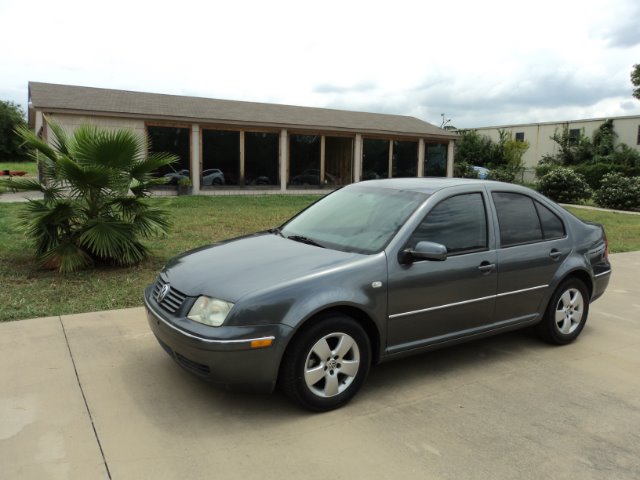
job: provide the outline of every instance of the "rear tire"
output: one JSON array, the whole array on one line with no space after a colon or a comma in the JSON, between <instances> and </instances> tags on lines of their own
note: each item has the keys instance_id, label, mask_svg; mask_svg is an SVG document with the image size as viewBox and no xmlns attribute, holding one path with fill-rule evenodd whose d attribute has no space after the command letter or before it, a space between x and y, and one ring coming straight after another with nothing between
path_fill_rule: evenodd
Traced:
<instances>
[{"instance_id":1,"label":"rear tire","mask_svg":"<svg viewBox=\"0 0 640 480\"><path fill-rule=\"evenodd\" d=\"M552 296L542 321L537 326L539 335L547 342L557 345L564 345L572 342L579 336L587 320L589 309L589 300L588 291L584 283L576 278L569 278L561 283Z\"/></svg>"},{"instance_id":2,"label":"rear tire","mask_svg":"<svg viewBox=\"0 0 640 480\"><path fill-rule=\"evenodd\" d=\"M284 357L279 378L281 389L292 401L309 410L319 412L329 411L341 407L350 401L360 389L369 371L371 360L371 348L369 339L364 329L353 319L343 314L333 313L320 319L295 337Z\"/></svg>"}]
</instances>

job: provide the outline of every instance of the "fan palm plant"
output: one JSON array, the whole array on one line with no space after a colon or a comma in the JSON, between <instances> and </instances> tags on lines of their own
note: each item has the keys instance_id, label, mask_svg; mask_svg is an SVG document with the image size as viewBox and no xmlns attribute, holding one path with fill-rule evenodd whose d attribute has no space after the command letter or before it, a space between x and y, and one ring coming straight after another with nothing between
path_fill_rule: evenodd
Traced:
<instances>
[{"instance_id":1,"label":"fan palm plant","mask_svg":"<svg viewBox=\"0 0 640 480\"><path fill-rule=\"evenodd\" d=\"M34 180L12 179L11 188L22 190L41 190L44 195L43 200L30 200L21 216L21 225L35 247L37 258L43 265L64 272L70 272L95 264L128 266L139 263L149 252L140 240L168 232L169 225L166 212L150 205L147 198L151 186L166 182L165 178L155 178L154 171L177 160L176 155L148 152L146 139L130 130L108 130L89 125L79 127L71 135L53 121L46 120L53 135L51 146L26 127L16 130L24 142L35 151L41 163L41 183Z\"/></svg>"}]
</instances>

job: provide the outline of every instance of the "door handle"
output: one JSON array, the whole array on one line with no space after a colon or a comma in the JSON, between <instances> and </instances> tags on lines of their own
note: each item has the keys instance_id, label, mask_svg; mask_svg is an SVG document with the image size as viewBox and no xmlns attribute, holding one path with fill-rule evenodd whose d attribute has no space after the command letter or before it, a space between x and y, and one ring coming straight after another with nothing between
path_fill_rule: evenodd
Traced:
<instances>
[{"instance_id":1,"label":"door handle","mask_svg":"<svg viewBox=\"0 0 640 480\"><path fill-rule=\"evenodd\" d=\"M561 256L562 255L561 252L554 248L550 251L549 256L552 260L557 261Z\"/></svg>"},{"instance_id":2,"label":"door handle","mask_svg":"<svg viewBox=\"0 0 640 480\"><path fill-rule=\"evenodd\" d=\"M482 273L487 274L494 270L495 268L495 264L492 264L487 261L483 261L478 268Z\"/></svg>"}]
</instances>

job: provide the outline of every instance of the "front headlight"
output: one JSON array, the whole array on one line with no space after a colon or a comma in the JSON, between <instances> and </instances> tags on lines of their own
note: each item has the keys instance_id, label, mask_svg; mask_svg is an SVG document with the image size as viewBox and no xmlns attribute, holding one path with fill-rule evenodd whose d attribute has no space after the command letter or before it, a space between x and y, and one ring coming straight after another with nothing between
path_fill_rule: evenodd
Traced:
<instances>
[{"instance_id":1,"label":"front headlight","mask_svg":"<svg viewBox=\"0 0 640 480\"><path fill-rule=\"evenodd\" d=\"M229 302L204 296L200 296L191 309L187 317L192 320L206 325L218 327L222 325L228 314L234 304Z\"/></svg>"}]
</instances>

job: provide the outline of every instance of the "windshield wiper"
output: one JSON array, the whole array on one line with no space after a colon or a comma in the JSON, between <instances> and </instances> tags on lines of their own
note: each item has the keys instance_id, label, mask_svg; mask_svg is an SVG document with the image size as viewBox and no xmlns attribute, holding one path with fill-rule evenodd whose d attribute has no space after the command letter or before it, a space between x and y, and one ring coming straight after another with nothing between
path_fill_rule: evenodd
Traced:
<instances>
[{"instance_id":1,"label":"windshield wiper","mask_svg":"<svg viewBox=\"0 0 640 480\"><path fill-rule=\"evenodd\" d=\"M284 236L282 233L280 228L278 227L274 228L273 228L269 230L268 229L268 233L276 234L284 238Z\"/></svg>"},{"instance_id":2,"label":"windshield wiper","mask_svg":"<svg viewBox=\"0 0 640 480\"><path fill-rule=\"evenodd\" d=\"M285 238L302 243L319 247L323 248L327 248L325 247L314 240L310 238L300 235L291 235L287 237L285 237Z\"/></svg>"}]
</instances>

